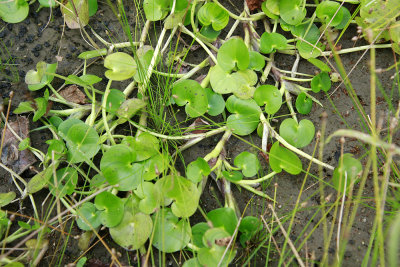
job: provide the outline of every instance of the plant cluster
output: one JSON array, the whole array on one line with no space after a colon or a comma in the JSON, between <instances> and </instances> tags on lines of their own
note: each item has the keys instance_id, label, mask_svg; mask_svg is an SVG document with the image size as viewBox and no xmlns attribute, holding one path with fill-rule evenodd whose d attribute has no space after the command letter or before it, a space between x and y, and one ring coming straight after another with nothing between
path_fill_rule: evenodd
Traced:
<instances>
[{"instance_id":1,"label":"plant cluster","mask_svg":"<svg viewBox=\"0 0 400 267\"><path fill-rule=\"evenodd\" d=\"M308 119L298 119L296 114L308 115L314 104L322 105L313 94L328 91L339 76L333 65L316 58L335 55L334 42L339 32L355 22L362 27L367 40L380 39L393 41L380 47L391 47L399 53L399 33L396 18L386 16L383 22L378 19L385 9L400 11L397 1L376 1L370 13L367 1L351 1L361 6L359 17L337 1L324 1L311 7L307 17L308 4L303 0L267 0L262 3L262 13L250 14L246 7L242 14L236 16L217 1L157 0L144 0L143 7L147 21L141 35L146 37L151 22L163 20L163 28L154 48L144 44L145 39L123 43L108 43L96 34L104 49L84 52L78 57L85 61L82 75L70 75L66 77L57 74L57 63L38 62L36 68L26 74L25 81L31 91L44 90L43 96L19 104L14 114L33 113L33 121L41 121L54 138L47 141L48 149L46 154L31 147L29 139L21 140L19 150L31 150L41 162L44 169L27 182L22 179L21 198L29 197L35 207L32 195L45 187L75 217L78 227L89 236L97 235L100 228L108 228L113 241L128 250L140 250L144 263L148 261L151 245L165 253L188 250L185 266L226 266L233 261L238 249L234 244L237 237L243 247L263 230L263 222L257 217L242 215L236 204L231 188L233 184L268 200L275 200L256 187L283 171L298 176L304 169L301 157L334 172L330 185L342 194L350 191L359 180L362 169L360 161L350 154L343 154L336 168L300 150L315 140L315 125ZM160 133L148 126L152 85L151 78L160 75L174 81L164 89L168 94L168 105L184 107L188 120L200 117L213 122L217 115L223 122L201 127L202 132L182 135L171 135ZM208 57L186 73L161 72L156 69L165 62L162 56L178 31L189 36L202 47ZM188 164L184 176L176 170L166 140L186 141L176 153L217 134L222 134L220 141L209 153ZM258 178L261 167L258 156L245 150L230 161L224 152L226 142L232 136L246 136L258 132L262 142L260 152L269 158L270 173ZM199 200L209 176L213 177L220 185L225 200L224 207L203 214L206 221L192 226L188 220L199 208ZM54 77L64 80L65 85L74 84L83 89L87 104L77 103L68 99L52 86ZM102 78L90 73L87 61L99 57L104 57L104 75L107 79L107 87L100 88ZM273 58L278 53L296 55L292 70L278 69ZM7 21L3 6L22 16L28 4L22 0L8 2L0 7L0 16ZM296 70L301 57L320 70L314 75L300 73ZM189 51L169 56L170 62L179 68ZM0 236L8 230L11 223L3 211L0 215ZM128 124L137 130L135 135L119 133L118 126ZM15 198L15 194L0 194L0 206L5 206ZM26 235L45 226L36 223L22 227ZM285 104L290 114L275 127L272 122L284 111ZM244 25L244 37L232 36L240 23ZM202 68L208 74L199 82L193 78ZM222 40L222 33L232 18L236 21ZM2 240L7 243L22 235L22 230ZM261 36L255 25L258 20L266 23ZM115 89L121 80L130 82L122 91ZM65 109L54 109L49 102L59 103ZM357 47L339 52L344 53L366 49ZM38 238L36 248L40 251L44 241ZM266 83L268 76L273 76L275 84ZM55 218L49 225L62 219ZM117 256L113 255L113 261L118 262ZM150 239L148 250L144 247ZM78 194L79 201L73 201Z\"/></svg>"}]
</instances>

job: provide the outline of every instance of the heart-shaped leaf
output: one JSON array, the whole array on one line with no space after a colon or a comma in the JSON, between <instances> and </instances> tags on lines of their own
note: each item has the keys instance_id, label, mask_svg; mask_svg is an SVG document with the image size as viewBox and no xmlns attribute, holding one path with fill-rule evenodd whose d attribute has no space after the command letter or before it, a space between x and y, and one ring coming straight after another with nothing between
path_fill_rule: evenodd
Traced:
<instances>
[{"instance_id":1,"label":"heart-shaped leaf","mask_svg":"<svg viewBox=\"0 0 400 267\"><path fill-rule=\"evenodd\" d=\"M294 36L298 36L300 39L296 43L296 47L302 57L307 59L310 58L314 58L320 55L320 49L322 52L324 48L320 42L317 43L320 35L320 32L318 28L315 24L303 24L293 27L291 31Z\"/></svg>"},{"instance_id":2,"label":"heart-shaped leaf","mask_svg":"<svg viewBox=\"0 0 400 267\"><path fill-rule=\"evenodd\" d=\"M235 165L240 169L245 177L252 177L256 175L257 174L260 167L260 164L258 159L257 156L249 152L245 151L243 151L243 152L236 156L234 162Z\"/></svg>"},{"instance_id":3,"label":"heart-shaped leaf","mask_svg":"<svg viewBox=\"0 0 400 267\"><path fill-rule=\"evenodd\" d=\"M333 173L332 182L335 189L340 192L343 192L346 185L346 191L347 193L352 183L356 183L359 176L362 170L362 165L358 159L354 158L352 154L347 153L342 156L339 160L339 165L335 169Z\"/></svg>"},{"instance_id":4,"label":"heart-shaped leaf","mask_svg":"<svg viewBox=\"0 0 400 267\"><path fill-rule=\"evenodd\" d=\"M157 154L148 159L144 161L140 162L142 167L142 171L141 175L143 179L147 181L152 180L162 174L165 169L168 165L168 160L169 160L168 156L166 156L162 154Z\"/></svg>"},{"instance_id":5,"label":"heart-shaped leaf","mask_svg":"<svg viewBox=\"0 0 400 267\"><path fill-rule=\"evenodd\" d=\"M203 115L207 111L208 107L208 99L204 88L197 82L193 80L183 80L174 84L172 91L175 103L180 106L185 105L185 110L187 114L191 117L197 117Z\"/></svg>"},{"instance_id":6,"label":"heart-shaped leaf","mask_svg":"<svg viewBox=\"0 0 400 267\"><path fill-rule=\"evenodd\" d=\"M150 214L152 213L159 207L160 203L160 198L159 193L157 189L153 183L149 182L143 182L139 184L139 186L134 190L135 195L141 199L139 203L139 210L144 213L146 214Z\"/></svg>"},{"instance_id":7,"label":"heart-shaped leaf","mask_svg":"<svg viewBox=\"0 0 400 267\"><path fill-rule=\"evenodd\" d=\"M269 161L271 168L274 172L281 173L282 169L291 174L295 175L299 174L302 170L302 164L298 156L291 151L281 146L280 146L279 142L275 142L272 146L270 150L269 157Z\"/></svg>"},{"instance_id":8,"label":"heart-shaped leaf","mask_svg":"<svg viewBox=\"0 0 400 267\"><path fill-rule=\"evenodd\" d=\"M216 4L209 2L211 3L207 3L200 8L197 14L197 16L201 24L205 26L212 25L212 27L215 31L219 31L226 27L229 21L229 16L228 12Z\"/></svg>"},{"instance_id":9,"label":"heart-shaped leaf","mask_svg":"<svg viewBox=\"0 0 400 267\"><path fill-rule=\"evenodd\" d=\"M18 23L22 21L28 16L29 12L29 5L27 1L25 0L16 0L14 1L1 1L0 4L0 18L6 22L9 23Z\"/></svg>"},{"instance_id":10,"label":"heart-shaped leaf","mask_svg":"<svg viewBox=\"0 0 400 267\"><path fill-rule=\"evenodd\" d=\"M337 25L341 24L344 17L344 13L345 7L341 6L340 3L332 1L324 1L319 4L318 5L316 9L316 14L318 18L322 20L323 23L328 24L333 27L337 26Z\"/></svg>"},{"instance_id":11,"label":"heart-shaped leaf","mask_svg":"<svg viewBox=\"0 0 400 267\"><path fill-rule=\"evenodd\" d=\"M269 114L275 114L280 108L282 104L282 96L278 88L272 85L261 85L255 90L253 98L259 106L265 105L265 111Z\"/></svg>"},{"instance_id":12,"label":"heart-shaped leaf","mask_svg":"<svg viewBox=\"0 0 400 267\"><path fill-rule=\"evenodd\" d=\"M79 216L76 221L79 228L85 231L89 231L90 230L95 229L101 225L100 216L99 217L100 212L96 208L94 204L90 202L85 202L77 211L78 216Z\"/></svg>"},{"instance_id":13,"label":"heart-shaped leaf","mask_svg":"<svg viewBox=\"0 0 400 267\"><path fill-rule=\"evenodd\" d=\"M126 249L131 250L136 250L143 246L152 233L153 223L150 216L136 211L136 209L131 207L129 203L130 199L128 198L124 209L122 221L118 225L114 227L110 228L110 234L114 241L118 244Z\"/></svg>"},{"instance_id":14,"label":"heart-shaped leaf","mask_svg":"<svg viewBox=\"0 0 400 267\"><path fill-rule=\"evenodd\" d=\"M125 97L124 93L117 89L111 89L109 94L107 98L106 107L106 111L111 113L114 114L115 114L125 100L126 96Z\"/></svg>"},{"instance_id":15,"label":"heart-shaped leaf","mask_svg":"<svg viewBox=\"0 0 400 267\"><path fill-rule=\"evenodd\" d=\"M207 223L203 222L200 223L198 223L192 227L191 232L192 230L192 236L193 244L198 247L200 248L204 247L203 241L203 237L206 231L212 227Z\"/></svg>"},{"instance_id":16,"label":"heart-shaped leaf","mask_svg":"<svg viewBox=\"0 0 400 267\"><path fill-rule=\"evenodd\" d=\"M250 62L248 68L252 70L261 71L262 71L265 65L265 60L263 56L259 53L255 51L249 51L249 56Z\"/></svg>"},{"instance_id":17,"label":"heart-shaped leaf","mask_svg":"<svg viewBox=\"0 0 400 267\"><path fill-rule=\"evenodd\" d=\"M52 64L48 64L42 61L41 61L37 63L36 67L36 71L34 70L29 70L27 73L25 77L25 83L29 85L28 86L29 90L34 91L38 90L44 87L48 84L52 82L54 75L51 75L55 73L57 67L57 63Z\"/></svg>"},{"instance_id":18,"label":"heart-shaped leaf","mask_svg":"<svg viewBox=\"0 0 400 267\"><path fill-rule=\"evenodd\" d=\"M95 204L96 208L100 211L99 215L101 223L105 226L110 227L114 227L118 225L121 221L123 217L124 213L124 202L117 196L105 191L96 196L94 205Z\"/></svg>"},{"instance_id":19,"label":"heart-shaped leaf","mask_svg":"<svg viewBox=\"0 0 400 267\"><path fill-rule=\"evenodd\" d=\"M297 96L295 104L297 110L300 114L304 114L305 115L310 113L311 111L313 102L311 98L307 97L307 95L303 92Z\"/></svg>"},{"instance_id":20,"label":"heart-shaped leaf","mask_svg":"<svg viewBox=\"0 0 400 267\"><path fill-rule=\"evenodd\" d=\"M234 113L228 117L227 121L227 125L235 134L242 135L247 135L254 131L257 127L259 121L259 117L261 110L257 104L253 99L245 99L247 100L240 99L233 95L228 98L226 105L229 112Z\"/></svg>"},{"instance_id":21,"label":"heart-shaped leaf","mask_svg":"<svg viewBox=\"0 0 400 267\"><path fill-rule=\"evenodd\" d=\"M261 7L262 11L270 18L275 20L279 19L279 0L267 0L262 2ZM275 14L276 13L278 14Z\"/></svg>"},{"instance_id":22,"label":"heart-shaped leaf","mask_svg":"<svg viewBox=\"0 0 400 267\"><path fill-rule=\"evenodd\" d=\"M105 75L108 79L113 80L120 81L128 79L134 76L136 72L137 68L136 63L133 58L129 55L125 53L121 52L117 52L107 56L104 61L104 66L108 69L105 73Z\"/></svg>"},{"instance_id":23,"label":"heart-shaped leaf","mask_svg":"<svg viewBox=\"0 0 400 267\"><path fill-rule=\"evenodd\" d=\"M118 190L125 191L134 190L138 186L141 181L142 166L138 163L134 163L136 160L136 154L132 148L122 144L112 146L112 147L104 153L100 163L100 168L104 176L108 182L112 185L118 184Z\"/></svg>"},{"instance_id":24,"label":"heart-shaped leaf","mask_svg":"<svg viewBox=\"0 0 400 267\"><path fill-rule=\"evenodd\" d=\"M235 211L231 208L224 208L226 207L222 208L215 209L207 213L207 217L212 223L213 227L216 227L223 228L228 234L233 235L234 232L237 226L238 220L236 216Z\"/></svg>"},{"instance_id":25,"label":"heart-shaped leaf","mask_svg":"<svg viewBox=\"0 0 400 267\"><path fill-rule=\"evenodd\" d=\"M178 251L184 248L189 243L191 236L191 229L188 220L184 219L179 220L173 213L170 208L163 208L156 213L152 215L152 217L154 224L154 234L153 245L158 249L163 252L170 253Z\"/></svg>"},{"instance_id":26,"label":"heart-shaped leaf","mask_svg":"<svg viewBox=\"0 0 400 267\"><path fill-rule=\"evenodd\" d=\"M178 217L189 217L194 214L197 209L200 195L200 192L195 184L189 180L183 177L175 175L168 175L170 176L165 176L157 181L156 185L163 198L169 198L174 200L171 209L174 215Z\"/></svg>"},{"instance_id":27,"label":"heart-shaped leaf","mask_svg":"<svg viewBox=\"0 0 400 267\"><path fill-rule=\"evenodd\" d=\"M56 171L56 177L52 176L52 177L49 183L49 188L51 193L55 196L60 198L65 196L67 194L69 195L73 193L78 180L78 176L77 172L74 168L68 167L60 169Z\"/></svg>"},{"instance_id":28,"label":"heart-shaped leaf","mask_svg":"<svg viewBox=\"0 0 400 267\"><path fill-rule=\"evenodd\" d=\"M290 144L298 148L301 148L306 146L311 142L314 137L315 132L315 128L312 122L306 119L301 120L298 124L293 118L287 118L281 123L279 131L281 136Z\"/></svg>"},{"instance_id":29,"label":"heart-shaped leaf","mask_svg":"<svg viewBox=\"0 0 400 267\"><path fill-rule=\"evenodd\" d=\"M244 70L248 67L250 59L249 58L249 53L247 47L242 39L238 38L232 38L225 42L220 48L217 57L218 64L224 71L229 72L236 68L240 70Z\"/></svg>"},{"instance_id":30,"label":"heart-shaped leaf","mask_svg":"<svg viewBox=\"0 0 400 267\"><path fill-rule=\"evenodd\" d=\"M213 89L216 93L223 94L234 93L238 97L243 99L247 99L252 97L254 93L254 89L253 85L257 82L257 75L254 71L250 70L246 70L235 72L231 74L225 71L218 65L216 65L210 69L210 82Z\"/></svg>"},{"instance_id":31,"label":"heart-shaped leaf","mask_svg":"<svg viewBox=\"0 0 400 267\"><path fill-rule=\"evenodd\" d=\"M163 19L167 14L169 7L169 1L167 0L144 0L143 4L143 8L147 19L151 21L157 21Z\"/></svg>"},{"instance_id":32,"label":"heart-shaped leaf","mask_svg":"<svg viewBox=\"0 0 400 267\"><path fill-rule=\"evenodd\" d=\"M270 33L266 32L264 33L263 33L260 39L260 52L266 54L268 54L276 51L277 50L281 50L286 49L287 45L287 39L282 35L278 33Z\"/></svg>"},{"instance_id":33,"label":"heart-shaped leaf","mask_svg":"<svg viewBox=\"0 0 400 267\"><path fill-rule=\"evenodd\" d=\"M255 90L254 85L257 83L258 79L257 74L253 71L248 69L247 70L243 70L236 72L232 74L232 78L235 80L237 85L233 90L234 95L242 99L247 99L252 98Z\"/></svg>"},{"instance_id":34,"label":"heart-shaped leaf","mask_svg":"<svg viewBox=\"0 0 400 267\"><path fill-rule=\"evenodd\" d=\"M217 38L221 32L222 31L215 31L211 25L207 26L203 26L200 31L200 37L204 39L209 42L214 42Z\"/></svg>"},{"instance_id":35,"label":"heart-shaped leaf","mask_svg":"<svg viewBox=\"0 0 400 267\"><path fill-rule=\"evenodd\" d=\"M242 220L239 227L239 230L241 233L239 240L242 246L246 248L246 242L251 240L255 235L263 229L262 221L258 218L253 216L247 216L242 219Z\"/></svg>"},{"instance_id":36,"label":"heart-shaped leaf","mask_svg":"<svg viewBox=\"0 0 400 267\"><path fill-rule=\"evenodd\" d=\"M199 157L197 159L189 164L187 168L186 174L188 179L195 183L201 182L200 181L204 178L202 177L207 176L210 174L211 170L210 166L208 164L203 158Z\"/></svg>"},{"instance_id":37,"label":"heart-shaped leaf","mask_svg":"<svg viewBox=\"0 0 400 267\"><path fill-rule=\"evenodd\" d=\"M331 81L328 73L326 72L321 72L312 79L311 83L311 87L313 92L317 93L321 90L323 90L325 92L327 92L331 87Z\"/></svg>"},{"instance_id":38,"label":"heart-shaped leaf","mask_svg":"<svg viewBox=\"0 0 400 267\"><path fill-rule=\"evenodd\" d=\"M121 143L129 145L135 151L136 155L136 160L137 162L146 160L160 153L159 150L159 142L157 138L150 134L145 132L142 133L136 137L127 136L123 139Z\"/></svg>"},{"instance_id":39,"label":"heart-shaped leaf","mask_svg":"<svg viewBox=\"0 0 400 267\"><path fill-rule=\"evenodd\" d=\"M280 0L279 2L279 6L280 16L285 22L291 25L297 25L301 23L302 22L306 15L306 9L304 8L304 4L305 0Z\"/></svg>"},{"instance_id":40,"label":"heart-shaped leaf","mask_svg":"<svg viewBox=\"0 0 400 267\"><path fill-rule=\"evenodd\" d=\"M207 113L212 116L216 116L220 114L224 111L225 107L225 101L221 95L213 92L211 89L207 88L205 89L208 100L208 106Z\"/></svg>"},{"instance_id":41,"label":"heart-shaped leaf","mask_svg":"<svg viewBox=\"0 0 400 267\"><path fill-rule=\"evenodd\" d=\"M243 174L241 172L237 171L227 172L229 171L223 171L222 174L225 179L232 182L237 182L243 179Z\"/></svg>"}]
</instances>

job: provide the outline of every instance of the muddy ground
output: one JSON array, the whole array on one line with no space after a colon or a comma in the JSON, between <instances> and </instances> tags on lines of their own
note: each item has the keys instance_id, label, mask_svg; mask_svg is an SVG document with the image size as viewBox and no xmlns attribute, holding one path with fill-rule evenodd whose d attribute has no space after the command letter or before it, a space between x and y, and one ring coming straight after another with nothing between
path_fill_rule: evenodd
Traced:
<instances>
[{"instance_id":1,"label":"muddy ground","mask_svg":"<svg viewBox=\"0 0 400 267\"><path fill-rule=\"evenodd\" d=\"M57 73L66 76L79 69L82 62L76 58L81 52L91 49L79 30L72 30L63 27L63 21L59 9L53 10L53 15L49 22L50 10L45 8L36 14L37 2L31 9L29 17L22 23L11 25L0 21L0 41L8 48L16 66L19 81L6 79L4 74L10 75L9 68L4 69L0 82L0 94L6 99L11 89L15 93L11 110L15 109L21 101L27 101L28 91L24 78L27 71L35 68L36 63L41 60L54 64L57 55L63 57L58 66ZM359 266L366 251L374 218L374 210L367 206L374 203L365 201L359 210L345 255L345 266ZM281 172L271 180L265 191L268 195L273 195L275 183L277 187L277 213L282 217L293 209L304 178L304 173L297 176L291 176ZM306 224L311 220L310 227L306 230L307 234L318 221L319 217L311 218L319 204L318 185L316 177L317 167L312 164L311 173L315 175L308 177L302 199L305 210L296 214L295 225L290 234L291 240L302 239L300 235ZM359 63L355 65L362 52L341 56L347 72L355 66L350 78L356 92L365 110L369 114L369 78L368 55L364 56ZM99 11L90 21L90 26L103 37L110 35L115 42L126 41L120 25L108 6L100 2ZM299 118L307 118L314 122L316 129L320 129L320 117L323 111L328 113L327 135L346 126L329 101L329 96L321 93L316 96L323 104L324 108L314 105L310 116L299 116ZM330 93L337 87L331 98L340 114L351 128L360 130L360 120L343 85L337 83L332 86ZM241 211L249 201L253 200L246 213L257 216L264 213L266 202L243 190L232 188ZM201 205L206 212L218 207L223 200L217 190L214 182L209 181L201 199ZM218 135L209 139L182 153L187 163L209 152L219 139ZM53 266L57 263L63 241L55 232L50 237L50 249L41 262L41 266ZM317 261L322 256L323 246L322 230L320 226L307 241L307 251L301 250L299 255L314 254ZM101 243L97 243L88 253L89 266L109 266L110 256ZM337 166L340 153L340 145L337 138L325 146L324 161L330 165ZM231 158L245 150L257 153L251 146L232 136L226 147L227 156ZM70 239L60 266L73 262L80 254L74 239ZM394 64L394 55L390 49L378 50L377 66L384 69ZM51 136L46 131L31 131L32 146L46 151L45 141ZM0 192L16 191L7 172L0 169ZM365 153L361 143L348 140L344 149L359 158ZM131 260L135 258L136 252L127 252L106 237L109 246L121 253L121 262L128 265L127 254ZM276 57L277 67L290 70L295 57L283 55ZM343 48L364 44L361 40L356 44L351 41L356 29L349 29L340 42ZM384 72L378 76L384 89L389 92L392 87L391 72ZM378 92L377 110L385 119L388 115L387 103L382 100L382 95ZM317 70L302 60L299 66L299 72L313 72ZM251 261L253 266L265 265L265 257L260 253ZM102 77L101 59L88 70ZM179 254L172 256L167 255L167 265L176 265L180 264ZM372 183L368 182L364 194L365 199L373 199ZM239 249L237 260L232 265L241 266L241 261L248 251ZM260 147L261 139L254 134L244 138ZM128 18L133 24L137 23L133 6L127 10ZM34 195L39 204L46 196L48 191L43 190ZM195 63L202 60L202 56L196 55L185 60ZM400 98L396 89L391 103L396 106ZM201 214L197 213L190 219L194 223L202 220ZM27 170L21 176L28 180L35 173ZM329 251L331 256L335 256L335 240L334 238ZM284 237L279 230L275 237L280 245ZM332 171L324 171L324 180L330 181ZM303 150L312 154L315 141ZM260 157L264 172L268 173L268 164ZM11 204L8 209L21 212L16 204ZM30 122L30 130L36 129L41 124ZM31 210L27 201L26 208L22 212L28 215ZM79 230L74 226L70 234L74 235L79 234ZM62 84L56 78L52 85L56 88ZM326 193L335 196L335 190L327 188ZM243 5L235 1L237 9L242 10ZM40 96L40 92L33 92L32 97ZM309 163L303 160L303 169ZM107 235L107 231L101 231L100 235ZM279 255L275 254L270 258L277 259ZM266 212L265 217L270 218L271 214ZM395 142L399 143L399 134ZM235 7L229 6L235 12ZM273 83L271 77L268 82ZM89 27L85 27L90 32Z\"/></svg>"}]
</instances>

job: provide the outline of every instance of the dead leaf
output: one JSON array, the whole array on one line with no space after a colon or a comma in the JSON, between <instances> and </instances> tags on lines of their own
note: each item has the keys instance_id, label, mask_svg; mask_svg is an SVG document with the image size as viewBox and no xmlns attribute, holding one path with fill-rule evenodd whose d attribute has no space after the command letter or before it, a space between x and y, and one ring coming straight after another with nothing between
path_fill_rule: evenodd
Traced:
<instances>
[{"instance_id":1,"label":"dead leaf","mask_svg":"<svg viewBox=\"0 0 400 267\"><path fill-rule=\"evenodd\" d=\"M246 0L247 5L250 11L253 11L257 9L261 8L261 3L262 5L263 0Z\"/></svg>"},{"instance_id":2,"label":"dead leaf","mask_svg":"<svg viewBox=\"0 0 400 267\"><path fill-rule=\"evenodd\" d=\"M10 167L15 173L20 174L22 173L33 164L36 162L36 159L30 150L27 149L22 151L18 151L19 141L14 135L11 131L10 127L20 138L25 139L29 136L29 123L27 117L21 116L16 119L17 120L12 122L8 122L6 130L4 136L4 140L1 158L2 163Z\"/></svg>"},{"instance_id":3,"label":"dead leaf","mask_svg":"<svg viewBox=\"0 0 400 267\"><path fill-rule=\"evenodd\" d=\"M73 103L80 104L86 104L86 98L85 94L80 91L77 85L71 85L67 87L59 92L60 95L68 101Z\"/></svg>"}]
</instances>

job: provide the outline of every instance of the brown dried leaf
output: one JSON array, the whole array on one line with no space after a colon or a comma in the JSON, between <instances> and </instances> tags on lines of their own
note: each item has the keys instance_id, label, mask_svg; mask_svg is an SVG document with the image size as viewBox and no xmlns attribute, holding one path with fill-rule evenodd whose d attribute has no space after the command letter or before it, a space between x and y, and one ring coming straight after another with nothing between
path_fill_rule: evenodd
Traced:
<instances>
[{"instance_id":1,"label":"brown dried leaf","mask_svg":"<svg viewBox=\"0 0 400 267\"><path fill-rule=\"evenodd\" d=\"M86 102L86 98L85 94L80 91L77 85L71 85L67 87L59 92L60 95L68 101L73 103L80 104L85 104Z\"/></svg>"},{"instance_id":2,"label":"brown dried leaf","mask_svg":"<svg viewBox=\"0 0 400 267\"><path fill-rule=\"evenodd\" d=\"M33 164L36 162L36 159L30 150L18 151L19 141L10 130L11 129L22 139L29 137L29 126L28 119L23 116L19 116L16 121L12 122L8 122L6 130L4 136L4 140L1 158L2 163L10 167L15 173L20 174L22 173Z\"/></svg>"},{"instance_id":3,"label":"brown dried leaf","mask_svg":"<svg viewBox=\"0 0 400 267\"><path fill-rule=\"evenodd\" d=\"M247 5L250 11L253 11L257 9L261 8L261 3L262 5L263 0L246 0Z\"/></svg>"}]
</instances>

